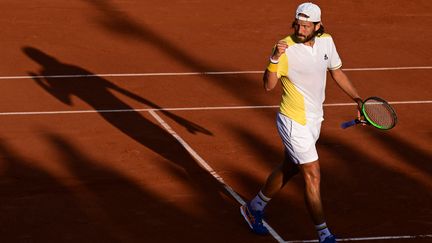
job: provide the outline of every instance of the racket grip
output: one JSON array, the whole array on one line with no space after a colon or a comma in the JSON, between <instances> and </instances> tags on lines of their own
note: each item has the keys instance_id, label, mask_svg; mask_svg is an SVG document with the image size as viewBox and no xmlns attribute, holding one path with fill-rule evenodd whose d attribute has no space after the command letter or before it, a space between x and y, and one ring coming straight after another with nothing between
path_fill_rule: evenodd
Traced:
<instances>
[{"instance_id":1,"label":"racket grip","mask_svg":"<svg viewBox=\"0 0 432 243\"><path fill-rule=\"evenodd\" d=\"M344 129L345 129L352 126L357 124L357 120L356 119L354 120L348 121L341 124L341 128Z\"/></svg>"}]
</instances>

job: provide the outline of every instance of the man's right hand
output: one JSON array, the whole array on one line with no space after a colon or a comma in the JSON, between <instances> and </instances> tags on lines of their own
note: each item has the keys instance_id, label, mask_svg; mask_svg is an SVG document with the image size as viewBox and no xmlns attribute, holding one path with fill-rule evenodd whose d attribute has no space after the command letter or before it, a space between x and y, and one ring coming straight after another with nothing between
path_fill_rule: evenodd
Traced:
<instances>
[{"instance_id":1,"label":"man's right hand","mask_svg":"<svg viewBox=\"0 0 432 243\"><path fill-rule=\"evenodd\" d=\"M273 54L271 58L276 61L277 60L278 60L280 56L284 53L285 53L285 52L288 47L287 43L283 40L282 40L278 42L275 49Z\"/></svg>"}]
</instances>

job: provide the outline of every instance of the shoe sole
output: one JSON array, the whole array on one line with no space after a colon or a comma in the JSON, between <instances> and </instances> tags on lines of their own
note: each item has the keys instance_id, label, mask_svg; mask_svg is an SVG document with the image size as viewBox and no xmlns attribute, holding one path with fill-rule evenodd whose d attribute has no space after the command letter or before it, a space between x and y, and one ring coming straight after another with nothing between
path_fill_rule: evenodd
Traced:
<instances>
[{"instance_id":1,"label":"shoe sole","mask_svg":"<svg viewBox=\"0 0 432 243\"><path fill-rule=\"evenodd\" d=\"M253 231L253 227L249 220L249 217L247 216L246 207L247 206L243 205L240 207L240 211L246 222Z\"/></svg>"},{"instance_id":2,"label":"shoe sole","mask_svg":"<svg viewBox=\"0 0 432 243\"><path fill-rule=\"evenodd\" d=\"M269 233L268 229L266 229L266 232L261 232L254 230L254 229L251 222L250 222L247 211L248 210L246 205L242 205L240 208L240 211L246 222L249 226L252 232L256 233L254 234L263 235L268 235Z\"/></svg>"}]
</instances>

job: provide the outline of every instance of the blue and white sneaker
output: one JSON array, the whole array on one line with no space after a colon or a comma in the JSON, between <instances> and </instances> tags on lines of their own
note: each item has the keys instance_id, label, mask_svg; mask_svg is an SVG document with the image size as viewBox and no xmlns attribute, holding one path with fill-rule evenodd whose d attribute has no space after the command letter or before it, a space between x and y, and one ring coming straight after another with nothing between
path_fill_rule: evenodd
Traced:
<instances>
[{"instance_id":1,"label":"blue and white sneaker","mask_svg":"<svg viewBox=\"0 0 432 243\"><path fill-rule=\"evenodd\" d=\"M249 204L245 204L240 207L240 211L244 218L247 223L253 232L260 235L265 235L269 233L268 229L264 226L262 221L264 215L263 211L259 211L255 210L252 209Z\"/></svg>"},{"instance_id":2,"label":"blue and white sneaker","mask_svg":"<svg viewBox=\"0 0 432 243\"><path fill-rule=\"evenodd\" d=\"M333 235L331 235L327 237L323 240L325 241L320 241L320 243L336 243L337 241L336 242L336 237Z\"/></svg>"}]
</instances>

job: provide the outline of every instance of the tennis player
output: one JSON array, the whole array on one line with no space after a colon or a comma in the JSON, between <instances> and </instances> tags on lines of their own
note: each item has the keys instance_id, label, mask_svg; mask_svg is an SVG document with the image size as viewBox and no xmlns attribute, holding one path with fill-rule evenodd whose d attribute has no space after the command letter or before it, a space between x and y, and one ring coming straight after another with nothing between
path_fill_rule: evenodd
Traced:
<instances>
[{"instance_id":1,"label":"tennis player","mask_svg":"<svg viewBox=\"0 0 432 243\"><path fill-rule=\"evenodd\" d=\"M271 199L293 176L299 173L303 176L305 184L305 201L306 205L319 237L319 242L324 243L336 242L336 238L329 229L326 222L320 195L320 166L316 146L320 133L321 124L323 120L323 104L325 97L326 76L327 70L340 87L346 93L361 107L361 99L353 85L341 69L342 63L331 36L324 32L324 28L321 22L321 9L313 3L303 3L297 7L293 24L294 33L278 42L274 48L263 78L265 91L271 91L280 81L283 89L281 103L277 118L277 127L285 149L285 160L276 167L268 177L266 182L254 199L239 208L241 213L252 230L259 234L267 234L268 230L263 224L264 209Z\"/></svg>"}]
</instances>

